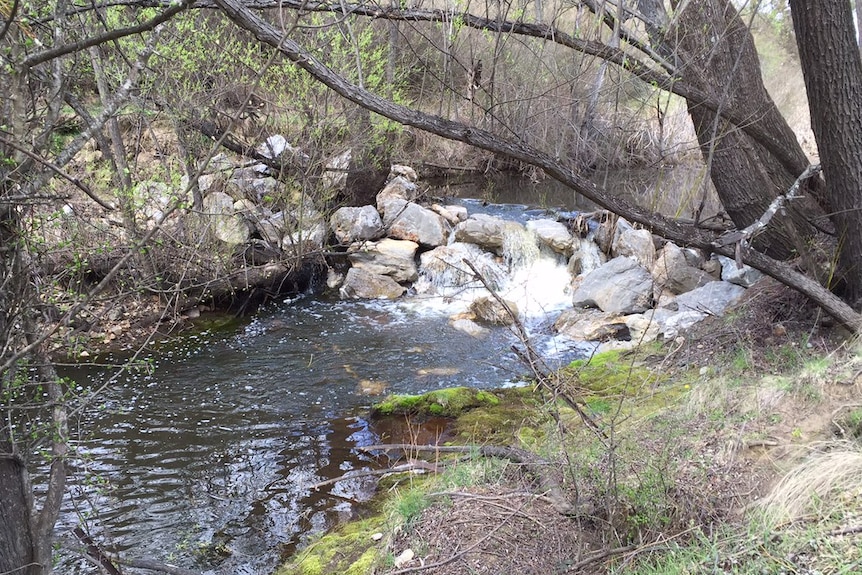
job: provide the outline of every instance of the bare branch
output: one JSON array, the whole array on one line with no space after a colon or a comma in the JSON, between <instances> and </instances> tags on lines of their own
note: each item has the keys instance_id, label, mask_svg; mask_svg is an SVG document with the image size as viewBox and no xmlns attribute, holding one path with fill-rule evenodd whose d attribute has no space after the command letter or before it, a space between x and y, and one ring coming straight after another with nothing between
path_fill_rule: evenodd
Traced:
<instances>
[{"instance_id":1,"label":"bare branch","mask_svg":"<svg viewBox=\"0 0 862 575\"><path fill-rule=\"evenodd\" d=\"M736 230L725 233L712 244L716 247L722 247L737 243L743 249L747 247L753 238L764 231L774 216L790 202L803 196L798 195L799 188L804 181L821 173L821 164L815 164L808 167L796 180L787 193L780 195L773 200L763 215L756 221L742 230ZM743 262L737 261L740 267Z\"/></svg>"},{"instance_id":2,"label":"bare branch","mask_svg":"<svg viewBox=\"0 0 862 575\"><path fill-rule=\"evenodd\" d=\"M28 57L22 62L23 66L29 68L64 55L76 52L108 42L132 35L150 31L187 8L192 0L183 0L178 4L170 3L168 8L161 14L139 25L117 29L70 44L63 45L39 52Z\"/></svg>"}]
</instances>

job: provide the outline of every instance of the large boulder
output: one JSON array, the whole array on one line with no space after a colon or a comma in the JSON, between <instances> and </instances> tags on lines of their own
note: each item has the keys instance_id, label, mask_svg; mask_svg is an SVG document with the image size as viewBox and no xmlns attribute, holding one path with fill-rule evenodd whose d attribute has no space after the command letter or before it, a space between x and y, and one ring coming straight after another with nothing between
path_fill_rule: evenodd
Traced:
<instances>
[{"instance_id":1,"label":"large boulder","mask_svg":"<svg viewBox=\"0 0 862 575\"><path fill-rule=\"evenodd\" d=\"M575 308L588 307L597 307L603 311L624 314L640 313L652 307L653 279L649 272L632 257L622 256L613 259L586 275L573 295L573 304Z\"/></svg>"},{"instance_id":2,"label":"large boulder","mask_svg":"<svg viewBox=\"0 0 862 575\"><path fill-rule=\"evenodd\" d=\"M536 234L542 243L546 245L556 252L566 256L572 255L573 247L573 239L571 234L566 226L560 222L549 219L530 220L526 224L526 228Z\"/></svg>"},{"instance_id":3,"label":"large boulder","mask_svg":"<svg viewBox=\"0 0 862 575\"><path fill-rule=\"evenodd\" d=\"M652 268L652 275L655 280L657 290L656 297L661 290L666 290L674 294L679 294L687 292L702 286L714 280L712 276L702 269L690 265L686 253L672 242L668 242L659 253Z\"/></svg>"},{"instance_id":4,"label":"large boulder","mask_svg":"<svg viewBox=\"0 0 862 575\"><path fill-rule=\"evenodd\" d=\"M234 211L234 200L228 194L221 192L214 192L204 197L202 215L216 238L229 245L234 246L247 242L250 236L250 231L244 217Z\"/></svg>"},{"instance_id":5,"label":"large boulder","mask_svg":"<svg viewBox=\"0 0 862 575\"><path fill-rule=\"evenodd\" d=\"M360 207L344 207L337 209L330 219L330 225L340 243L347 244L358 241L373 240L382 236L384 232L383 223L378 212L373 206L368 205Z\"/></svg>"},{"instance_id":6,"label":"large boulder","mask_svg":"<svg viewBox=\"0 0 862 575\"><path fill-rule=\"evenodd\" d=\"M413 282L419 277L415 259L418 244L412 241L391 239L387 238L377 242L366 242L352 246L348 257L354 267L363 269L374 274L388 276L398 282Z\"/></svg>"},{"instance_id":7,"label":"large boulder","mask_svg":"<svg viewBox=\"0 0 862 575\"><path fill-rule=\"evenodd\" d=\"M346 299L397 299L407 290L390 277L372 273L360 268L353 267L348 272L340 289L341 296Z\"/></svg>"},{"instance_id":8,"label":"large boulder","mask_svg":"<svg viewBox=\"0 0 862 575\"><path fill-rule=\"evenodd\" d=\"M388 231L388 236L397 239L409 240L428 247L434 247L444 245L448 242L449 229L444 219L432 211L417 204L400 199L391 199L385 204L384 225Z\"/></svg>"},{"instance_id":9,"label":"large boulder","mask_svg":"<svg viewBox=\"0 0 862 575\"><path fill-rule=\"evenodd\" d=\"M501 251L504 240L504 233L508 222L503 219L483 214L475 214L455 227L454 236L456 242L475 244L487 250L494 251Z\"/></svg>"},{"instance_id":10,"label":"large boulder","mask_svg":"<svg viewBox=\"0 0 862 575\"><path fill-rule=\"evenodd\" d=\"M627 256L634 257L645 269L651 269L655 260L656 252L653 240L652 235L648 230L632 228L629 224L622 225L625 220L620 219L613 243L612 248L613 255L617 257L622 256Z\"/></svg>"}]
</instances>

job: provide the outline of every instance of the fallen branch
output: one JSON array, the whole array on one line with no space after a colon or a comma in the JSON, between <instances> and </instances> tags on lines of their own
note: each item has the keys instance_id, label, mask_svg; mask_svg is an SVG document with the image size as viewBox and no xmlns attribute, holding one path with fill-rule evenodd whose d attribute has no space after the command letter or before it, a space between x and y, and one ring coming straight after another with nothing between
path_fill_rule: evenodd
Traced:
<instances>
[{"instance_id":1,"label":"fallen branch","mask_svg":"<svg viewBox=\"0 0 862 575\"><path fill-rule=\"evenodd\" d=\"M786 193L775 198L761 217L756 221L742 230L733 230L722 235L712 244L718 248L736 244L736 259L738 267L742 267L741 251L749 246L754 237L765 231L770 222L778 212L784 209L789 202L802 197L798 192L801 185L804 181L819 174L821 170L821 164L814 164L807 167Z\"/></svg>"},{"instance_id":2,"label":"fallen branch","mask_svg":"<svg viewBox=\"0 0 862 575\"><path fill-rule=\"evenodd\" d=\"M390 468L373 470L365 470L347 473L335 478L329 479L315 484L309 487L314 490L318 490L322 487L336 483L343 480L347 480L370 476L380 476L392 473L402 473L414 471L426 470L436 473L440 471L438 466L423 460L410 460L408 463L395 466Z\"/></svg>"}]
</instances>

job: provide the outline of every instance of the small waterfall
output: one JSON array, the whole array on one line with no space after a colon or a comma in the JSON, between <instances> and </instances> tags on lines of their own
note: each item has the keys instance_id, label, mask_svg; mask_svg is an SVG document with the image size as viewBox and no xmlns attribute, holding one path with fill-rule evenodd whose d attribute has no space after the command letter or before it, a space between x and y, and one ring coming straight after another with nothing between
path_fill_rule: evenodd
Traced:
<instances>
[{"instance_id":1,"label":"small waterfall","mask_svg":"<svg viewBox=\"0 0 862 575\"><path fill-rule=\"evenodd\" d=\"M536 235L517 222L507 222L503 232L502 252L503 258L510 272L514 273L520 269L528 267L540 258L540 250Z\"/></svg>"},{"instance_id":2,"label":"small waterfall","mask_svg":"<svg viewBox=\"0 0 862 575\"><path fill-rule=\"evenodd\" d=\"M579 269L572 270L576 275L588 273L601 266L604 261L604 257L600 249L593 239L593 234L591 233L585 238L575 239L575 253L579 262Z\"/></svg>"},{"instance_id":3,"label":"small waterfall","mask_svg":"<svg viewBox=\"0 0 862 575\"><path fill-rule=\"evenodd\" d=\"M492 255L473 244L456 242L446 246L440 247L421 255L420 278L414 285L418 294L435 294L453 297L467 290L483 289L480 281L476 279L474 272L463 261L468 260L479 272L492 289L499 290L504 286L507 280L507 275L505 271Z\"/></svg>"}]
</instances>

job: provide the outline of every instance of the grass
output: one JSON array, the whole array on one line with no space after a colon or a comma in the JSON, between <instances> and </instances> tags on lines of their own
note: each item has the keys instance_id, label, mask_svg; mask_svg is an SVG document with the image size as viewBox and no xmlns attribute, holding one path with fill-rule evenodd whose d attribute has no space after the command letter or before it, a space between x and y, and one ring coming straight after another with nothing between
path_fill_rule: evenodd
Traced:
<instances>
[{"instance_id":1,"label":"grass","mask_svg":"<svg viewBox=\"0 0 862 575\"><path fill-rule=\"evenodd\" d=\"M709 534L704 529L698 529L642 555L633 563L610 569L612 574L642 575L720 573L741 575L786 574L857 574L862 572L862 455L859 444L829 443L795 467L737 524L725 523Z\"/></svg>"}]
</instances>

